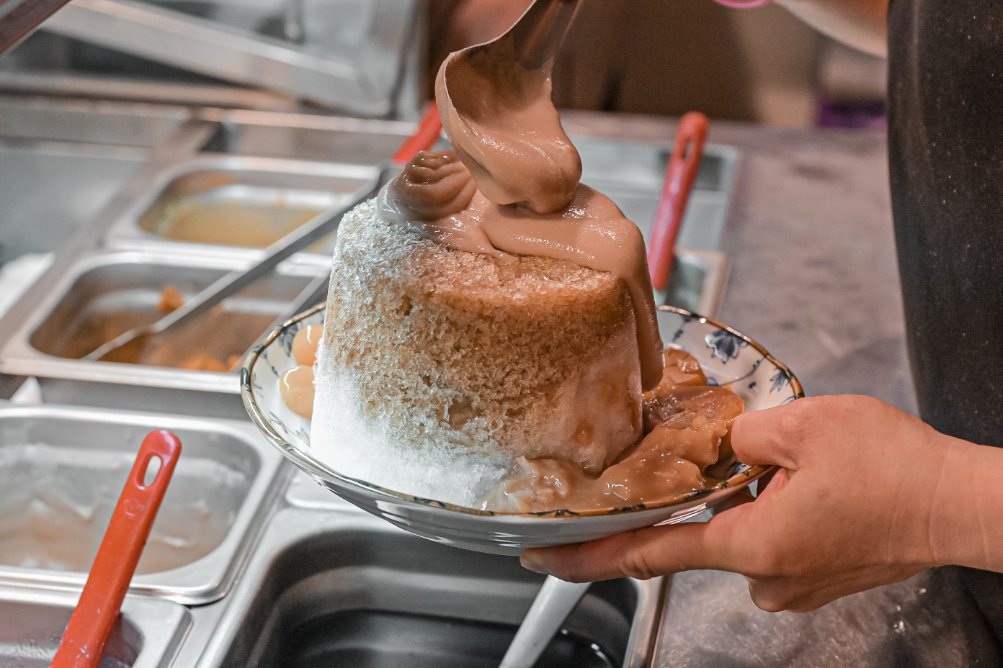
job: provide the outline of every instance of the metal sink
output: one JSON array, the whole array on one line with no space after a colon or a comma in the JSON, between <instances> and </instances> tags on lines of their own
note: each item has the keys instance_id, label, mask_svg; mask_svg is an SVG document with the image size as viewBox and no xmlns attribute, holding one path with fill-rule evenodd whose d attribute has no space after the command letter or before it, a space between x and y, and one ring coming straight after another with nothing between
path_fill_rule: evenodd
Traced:
<instances>
[{"instance_id":1,"label":"metal sink","mask_svg":"<svg viewBox=\"0 0 1003 668\"><path fill-rule=\"evenodd\" d=\"M198 666L347 665L386 666L496 666L538 591L543 578L522 568L516 559L468 552L421 539L354 512L326 512L286 509L275 515L246 575L247 586L230 597L222 619L199 662ZM636 668L648 665L664 587L661 579L643 582L625 579L593 584L538 666L622 666Z\"/></svg>"}]
</instances>

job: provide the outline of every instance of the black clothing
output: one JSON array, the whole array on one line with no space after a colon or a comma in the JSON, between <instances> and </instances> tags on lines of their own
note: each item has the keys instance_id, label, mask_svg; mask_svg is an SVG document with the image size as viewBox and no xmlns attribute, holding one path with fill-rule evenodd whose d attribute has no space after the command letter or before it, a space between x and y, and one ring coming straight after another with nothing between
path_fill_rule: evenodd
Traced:
<instances>
[{"instance_id":1,"label":"black clothing","mask_svg":"<svg viewBox=\"0 0 1003 668\"><path fill-rule=\"evenodd\" d=\"M939 431L981 444L1003 446L1003 0L891 0L889 15L889 153L892 200L911 363L921 417ZM964 578L998 639L1003 639L1003 575L963 569Z\"/></svg>"}]
</instances>

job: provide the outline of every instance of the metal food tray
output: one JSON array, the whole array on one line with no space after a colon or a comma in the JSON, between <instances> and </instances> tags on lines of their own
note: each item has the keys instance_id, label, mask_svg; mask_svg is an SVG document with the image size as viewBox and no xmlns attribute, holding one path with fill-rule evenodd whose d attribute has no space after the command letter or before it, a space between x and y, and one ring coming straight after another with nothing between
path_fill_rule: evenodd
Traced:
<instances>
[{"instance_id":1,"label":"metal food tray","mask_svg":"<svg viewBox=\"0 0 1003 668\"><path fill-rule=\"evenodd\" d=\"M582 181L607 195L638 226L645 238L649 239L652 222L658 203L671 150L667 145L592 137L573 137L573 141L581 154L583 167ZM729 146L706 144L677 243L678 248L711 251L718 251L726 222L738 159L738 150Z\"/></svg>"},{"instance_id":2,"label":"metal food tray","mask_svg":"<svg viewBox=\"0 0 1003 668\"><path fill-rule=\"evenodd\" d=\"M0 587L0 666L12 668L44 668L49 666L77 600L77 594L40 591L13 587ZM129 666L133 668L167 668L171 666L185 635L192 625L192 615L186 607L175 603L136 596L127 596L123 603L120 617L108 641L102 666Z\"/></svg>"},{"instance_id":3,"label":"metal food tray","mask_svg":"<svg viewBox=\"0 0 1003 668\"><path fill-rule=\"evenodd\" d=\"M145 193L108 226L104 242L110 249L182 252L207 257L232 257L246 260L260 256L261 249L295 227L324 210L342 205L362 195L379 172L377 166L345 164L212 154L203 154L195 158L174 163L149 176L142 189ZM204 234L212 240L192 241L190 229L168 239L172 222L176 226L186 218L198 215L199 208L207 218L203 226L211 227L213 222L226 224L226 230L205 230ZM297 256L302 261L329 264L333 246L333 234ZM239 241L239 228L256 237L251 244Z\"/></svg>"},{"instance_id":4,"label":"metal food tray","mask_svg":"<svg viewBox=\"0 0 1003 668\"><path fill-rule=\"evenodd\" d=\"M123 636L135 654L137 632L145 639L132 665L241 666L311 644L283 634L283 626L329 614L347 614L370 602L390 614L468 617L513 630L534 597L540 577L522 570L515 560L462 552L411 536L346 504L281 462L281 458L251 427L237 398L237 375L74 359L72 328L89 314L150 311L164 283L184 279L191 291L226 272L246 267L261 250L166 240L144 228L144 213L165 205L165 195L215 197L186 177L200 171L254 178L249 188L222 194L253 201L276 200L276 189L291 183L313 194L326 178L346 185L369 177L412 127L409 123L242 110L102 105L100 113L79 106L1 101L0 136L15 139L6 149L28 150L50 135L72 141L59 144L82 157L124 152L140 169L131 179L116 171L118 194L64 247L49 270L0 323L0 392L21 385L17 397L76 405L0 408L0 437L6 425L43 442L71 432L80 450L134 448L145 430L164 427L181 431L186 457L219 454L260 465L224 542L205 556L178 568L139 575L124 609ZM673 283L658 299L713 316L725 288L728 262L718 249L738 157L734 149L709 145L680 238ZM640 143L593 137L574 137L583 157L584 181L607 193L647 235L669 152L669 143ZM584 628L599 641L617 629L626 667L649 664L668 580L623 581L595 586L585 610ZM299 253L253 289L224 303L228 312L257 314L259 325L278 313L309 279L328 270L327 253ZM84 574L49 569L0 567L0 617L12 582L30 592L19 599L71 606L75 595L51 590L81 588ZM38 183L43 192L63 192L74 180L65 173L57 183ZM165 626L145 626L143 609L162 614ZM135 127L136 146L128 145L114 129ZM18 608L17 614L44 622L50 613ZM358 639L370 643L380 636L361 630ZM290 172L295 180L260 181ZM4 625L0 624L0 664L3 660ZM37 376L38 387L14 376ZM38 169L39 180L55 172ZM597 606L615 615L593 614Z\"/></svg>"},{"instance_id":5,"label":"metal food tray","mask_svg":"<svg viewBox=\"0 0 1003 668\"><path fill-rule=\"evenodd\" d=\"M0 545L0 584L41 587L47 589L75 589L82 586L140 441L152 429L169 429L180 437L184 450L129 591L189 604L202 604L219 599L230 591L238 571L286 483L290 469L279 454L248 423L153 414L50 406L0 408L0 480L7 480L0 489L0 508L7 506L2 522L15 525L6 532L21 530L63 539L64 545L50 542L44 564L11 566L12 553L20 549L16 540ZM52 560L70 558L63 563L87 564L78 570L54 569ZM19 520L33 523L31 527L18 527Z\"/></svg>"},{"instance_id":6,"label":"metal food tray","mask_svg":"<svg viewBox=\"0 0 1003 668\"><path fill-rule=\"evenodd\" d=\"M248 263L231 258L164 252L125 251L116 253L88 252L63 271L59 281L51 290L25 296L36 304L30 315L21 322L0 351L0 372L15 375L64 378L82 381L238 394L239 387L237 371L218 372L154 366L202 352L221 357L231 354L243 355L268 329L311 278L327 271L327 267L287 261L269 276L258 281L220 305L222 311L212 312L165 335L150 356L151 363L137 364L78 359L95 347L132 326L156 320L162 313L156 308L163 288L169 284L180 288L190 296L228 272L241 269ZM204 332L207 319L225 320L232 332Z\"/></svg>"}]
</instances>

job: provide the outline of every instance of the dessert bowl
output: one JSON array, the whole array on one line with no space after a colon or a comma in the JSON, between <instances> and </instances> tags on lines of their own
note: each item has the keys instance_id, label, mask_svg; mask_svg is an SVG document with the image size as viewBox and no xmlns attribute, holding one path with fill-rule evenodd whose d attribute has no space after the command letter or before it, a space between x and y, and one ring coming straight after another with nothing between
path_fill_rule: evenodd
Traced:
<instances>
[{"instance_id":1,"label":"dessert bowl","mask_svg":"<svg viewBox=\"0 0 1003 668\"><path fill-rule=\"evenodd\" d=\"M294 335L304 326L324 322L324 305L315 306L282 324L249 352L241 370L241 397L252 420L274 446L321 485L356 506L423 538L471 550L517 556L524 548L582 542L633 529L663 523L678 523L698 514L744 488L769 471L771 467L747 465L737 461L719 462L727 471L727 477L708 488L686 492L659 501L605 509L572 510L564 509L520 513L479 510L398 492L342 475L311 455L309 442L310 422L287 408L278 388L281 373L297 365L291 353ZM674 306L658 307L659 328L665 343L679 345L698 359L710 384L727 386L743 398L747 411L779 406L804 396L800 383L791 371L754 340L719 322Z\"/></svg>"}]
</instances>

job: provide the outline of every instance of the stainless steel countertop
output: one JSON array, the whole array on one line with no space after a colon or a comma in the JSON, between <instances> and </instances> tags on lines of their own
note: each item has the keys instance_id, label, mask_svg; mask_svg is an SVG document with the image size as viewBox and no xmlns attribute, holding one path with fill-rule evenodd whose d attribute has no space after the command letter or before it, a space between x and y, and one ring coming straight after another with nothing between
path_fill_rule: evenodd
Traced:
<instances>
[{"instance_id":1,"label":"stainless steel countertop","mask_svg":"<svg viewBox=\"0 0 1003 668\"><path fill-rule=\"evenodd\" d=\"M722 248L733 260L733 270L719 318L757 339L795 371L809 394L868 393L915 413L915 403L905 350L904 324L892 229L884 134L879 132L786 130L713 122L708 140L737 147L742 156ZM674 576L657 646L657 666L919 666L998 665L1001 659L952 570L923 573L907 581L847 597L812 613L765 613L752 605L743 576L713 571L692 571ZM606 117L590 114L566 114L566 124L572 132L609 134L641 140L671 137L675 123L667 119Z\"/></svg>"},{"instance_id":2,"label":"stainless steel countertop","mask_svg":"<svg viewBox=\"0 0 1003 668\"><path fill-rule=\"evenodd\" d=\"M734 268L719 318L759 340L799 375L809 394L861 391L913 411L915 406L905 357L904 332L887 189L884 136L876 133L775 130L754 126L714 123L708 140L740 149L741 160L722 248L730 255ZM796 665L800 666L999 665L1001 656L988 653L977 615L969 608L953 572L942 571L849 597L811 614L764 613L751 604L743 577L712 571L697 571L674 576L656 649L657 666ZM569 132L665 142L673 136L673 120L569 112L564 117Z\"/></svg>"}]
</instances>

